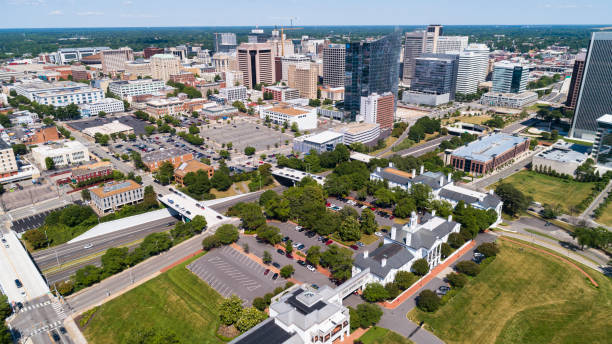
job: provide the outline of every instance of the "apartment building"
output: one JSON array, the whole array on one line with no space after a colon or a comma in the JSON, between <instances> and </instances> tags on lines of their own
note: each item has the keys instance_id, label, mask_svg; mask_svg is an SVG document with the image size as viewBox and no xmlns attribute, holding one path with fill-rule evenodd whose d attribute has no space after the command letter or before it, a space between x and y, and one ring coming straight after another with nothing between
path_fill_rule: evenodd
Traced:
<instances>
[{"instance_id":1,"label":"apartment building","mask_svg":"<svg viewBox=\"0 0 612 344\"><path fill-rule=\"evenodd\" d=\"M167 115L174 117L184 112L184 101L178 98L174 97L175 98L166 98L154 99L147 101L145 106L145 111L155 118L159 118L163 117Z\"/></svg>"},{"instance_id":2,"label":"apartment building","mask_svg":"<svg viewBox=\"0 0 612 344\"><path fill-rule=\"evenodd\" d=\"M141 185L131 180L124 181L115 181L99 185L90 189L91 201L92 208L100 215L111 213L126 205L136 204L144 200L144 187Z\"/></svg>"},{"instance_id":3,"label":"apartment building","mask_svg":"<svg viewBox=\"0 0 612 344\"><path fill-rule=\"evenodd\" d=\"M247 91L246 87L242 86L234 86L232 87L226 87L219 90L219 97L225 99L227 104L231 104L235 101L243 101L248 98Z\"/></svg>"},{"instance_id":4,"label":"apartment building","mask_svg":"<svg viewBox=\"0 0 612 344\"><path fill-rule=\"evenodd\" d=\"M0 139L0 178L4 178L15 174L18 172L18 168L14 152L11 146L4 141L5 140Z\"/></svg>"},{"instance_id":5,"label":"apartment building","mask_svg":"<svg viewBox=\"0 0 612 344\"><path fill-rule=\"evenodd\" d=\"M117 95L124 99L128 97L143 95L148 94L153 94L161 90L165 87L164 81L155 79L140 79L142 80L137 80L119 81L111 82L108 87L109 91L116 95Z\"/></svg>"},{"instance_id":6,"label":"apartment building","mask_svg":"<svg viewBox=\"0 0 612 344\"><path fill-rule=\"evenodd\" d=\"M17 94L25 96L30 100L44 105L63 106L71 104L77 104L94 103L104 99L104 94L101 89L93 88L86 84L69 81L60 81L51 83L40 80L32 80L16 83L14 88Z\"/></svg>"},{"instance_id":7,"label":"apartment building","mask_svg":"<svg viewBox=\"0 0 612 344\"><path fill-rule=\"evenodd\" d=\"M314 99L318 98L317 97L318 66L314 63L309 63L308 66L304 66L295 64L288 65L288 86L298 90L301 98Z\"/></svg>"},{"instance_id":8,"label":"apartment building","mask_svg":"<svg viewBox=\"0 0 612 344\"><path fill-rule=\"evenodd\" d=\"M82 117L89 117L95 115L102 111L108 114L114 113L121 112L125 111L124 102L120 100L112 98L105 98L100 101L95 103L87 104L83 104L79 105L79 109Z\"/></svg>"},{"instance_id":9,"label":"apartment building","mask_svg":"<svg viewBox=\"0 0 612 344\"><path fill-rule=\"evenodd\" d=\"M316 109L312 108L296 107L288 105L277 105L271 107L260 109L260 118L265 120L269 119L272 123L282 125L287 122L290 127L294 123L296 123L300 131L314 129L317 127L317 120Z\"/></svg>"}]
</instances>

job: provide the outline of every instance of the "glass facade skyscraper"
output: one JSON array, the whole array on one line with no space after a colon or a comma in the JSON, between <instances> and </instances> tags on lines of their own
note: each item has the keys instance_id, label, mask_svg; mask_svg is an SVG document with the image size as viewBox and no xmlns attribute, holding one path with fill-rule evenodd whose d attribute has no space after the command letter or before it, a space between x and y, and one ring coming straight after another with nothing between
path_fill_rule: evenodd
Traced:
<instances>
[{"instance_id":1,"label":"glass facade skyscraper","mask_svg":"<svg viewBox=\"0 0 612 344\"><path fill-rule=\"evenodd\" d=\"M596 164L612 170L612 114L606 114L597 119L596 122L598 126L598 130L595 139L595 145L594 143L592 154L595 158Z\"/></svg>"},{"instance_id":2,"label":"glass facade skyscraper","mask_svg":"<svg viewBox=\"0 0 612 344\"><path fill-rule=\"evenodd\" d=\"M424 54L416 60L415 71L411 86L411 90L419 92L439 95L449 93L449 100L454 100L456 89L456 84L458 69L458 61L459 55L441 54Z\"/></svg>"},{"instance_id":3,"label":"glass facade skyscraper","mask_svg":"<svg viewBox=\"0 0 612 344\"><path fill-rule=\"evenodd\" d=\"M594 32L592 36L588 50L574 117L572 121L572 125L569 134L571 137L594 141L597 130L597 119L605 114L612 114L612 32Z\"/></svg>"},{"instance_id":4,"label":"glass facade skyscraper","mask_svg":"<svg viewBox=\"0 0 612 344\"><path fill-rule=\"evenodd\" d=\"M345 110L351 121L354 121L357 115L360 111L361 97L366 97L374 93L383 94L387 92L391 92L395 95L398 90L399 76L399 61L401 45L401 34L399 30L395 30L394 32L377 40L346 43L345 83Z\"/></svg>"}]
</instances>

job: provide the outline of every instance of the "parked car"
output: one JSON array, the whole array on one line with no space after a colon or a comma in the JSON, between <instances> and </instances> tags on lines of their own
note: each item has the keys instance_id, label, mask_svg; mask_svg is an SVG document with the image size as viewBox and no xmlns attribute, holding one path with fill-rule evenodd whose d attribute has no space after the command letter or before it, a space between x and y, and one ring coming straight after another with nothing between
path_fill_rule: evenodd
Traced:
<instances>
[{"instance_id":1,"label":"parked car","mask_svg":"<svg viewBox=\"0 0 612 344\"><path fill-rule=\"evenodd\" d=\"M293 248L297 248L301 243L297 242L294 242L292 245Z\"/></svg>"},{"instance_id":2,"label":"parked car","mask_svg":"<svg viewBox=\"0 0 612 344\"><path fill-rule=\"evenodd\" d=\"M286 237L282 238L282 242L285 242L289 240L290 238L288 236L284 236Z\"/></svg>"},{"instance_id":3,"label":"parked car","mask_svg":"<svg viewBox=\"0 0 612 344\"><path fill-rule=\"evenodd\" d=\"M378 231L374 233L376 236L381 237L383 236L383 233Z\"/></svg>"},{"instance_id":4,"label":"parked car","mask_svg":"<svg viewBox=\"0 0 612 344\"><path fill-rule=\"evenodd\" d=\"M317 290L319 289L319 286L316 284L311 284L311 287Z\"/></svg>"},{"instance_id":5,"label":"parked car","mask_svg":"<svg viewBox=\"0 0 612 344\"><path fill-rule=\"evenodd\" d=\"M301 227L303 226L299 226L299 225L295 227L295 230L298 231L303 228Z\"/></svg>"},{"instance_id":6,"label":"parked car","mask_svg":"<svg viewBox=\"0 0 612 344\"><path fill-rule=\"evenodd\" d=\"M299 250L303 250L305 247L305 245L303 244L299 244L301 245L298 245L297 249Z\"/></svg>"},{"instance_id":7,"label":"parked car","mask_svg":"<svg viewBox=\"0 0 612 344\"><path fill-rule=\"evenodd\" d=\"M362 242L358 241L356 244L360 247L364 247L366 245Z\"/></svg>"},{"instance_id":8,"label":"parked car","mask_svg":"<svg viewBox=\"0 0 612 344\"><path fill-rule=\"evenodd\" d=\"M56 331L52 331L51 333L52 339L55 341L53 342L59 343L61 342L61 338L57 332Z\"/></svg>"},{"instance_id":9,"label":"parked car","mask_svg":"<svg viewBox=\"0 0 612 344\"><path fill-rule=\"evenodd\" d=\"M279 263L275 262L273 262L272 265L277 268L280 268L281 267Z\"/></svg>"},{"instance_id":10,"label":"parked car","mask_svg":"<svg viewBox=\"0 0 612 344\"><path fill-rule=\"evenodd\" d=\"M309 270L314 272L316 269L315 270L314 266L310 265L308 265L305 267Z\"/></svg>"},{"instance_id":11,"label":"parked car","mask_svg":"<svg viewBox=\"0 0 612 344\"><path fill-rule=\"evenodd\" d=\"M277 279L279 274L278 273L274 273L273 277L271 278L274 280L276 280Z\"/></svg>"},{"instance_id":12,"label":"parked car","mask_svg":"<svg viewBox=\"0 0 612 344\"><path fill-rule=\"evenodd\" d=\"M358 250L359 248L359 246L355 244L351 245L350 248L352 248L354 250Z\"/></svg>"},{"instance_id":13,"label":"parked car","mask_svg":"<svg viewBox=\"0 0 612 344\"><path fill-rule=\"evenodd\" d=\"M302 266L306 266L307 265L305 261L302 260L298 260L297 263Z\"/></svg>"},{"instance_id":14,"label":"parked car","mask_svg":"<svg viewBox=\"0 0 612 344\"><path fill-rule=\"evenodd\" d=\"M326 246L328 246L334 242L331 240L327 240L325 243Z\"/></svg>"},{"instance_id":15,"label":"parked car","mask_svg":"<svg viewBox=\"0 0 612 344\"><path fill-rule=\"evenodd\" d=\"M268 274L270 271L270 269L265 269L264 274L264 275L268 275Z\"/></svg>"},{"instance_id":16,"label":"parked car","mask_svg":"<svg viewBox=\"0 0 612 344\"><path fill-rule=\"evenodd\" d=\"M436 292L437 294L442 296L447 294L450 289L450 287L446 286L440 286Z\"/></svg>"}]
</instances>

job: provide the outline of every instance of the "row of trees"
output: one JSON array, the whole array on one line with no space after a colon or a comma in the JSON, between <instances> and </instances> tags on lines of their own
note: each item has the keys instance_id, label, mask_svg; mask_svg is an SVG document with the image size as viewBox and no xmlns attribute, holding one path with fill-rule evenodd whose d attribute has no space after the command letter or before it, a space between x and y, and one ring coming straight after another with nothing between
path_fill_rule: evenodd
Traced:
<instances>
[{"instance_id":1,"label":"row of trees","mask_svg":"<svg viewBox=\"0 0 612 344\"><path fill-rule=\"evenodd\" d=\"M334 168L340 163L349 161L350 156L350 152L346 146L341 144L338 144L333 151L320 153L320 154L312 149L302 160L295 156L288 158L282 155L278 155L277 160L278 167L286 167L309 172L316 173L328 168Z\"/></svg>"}]
</instances>

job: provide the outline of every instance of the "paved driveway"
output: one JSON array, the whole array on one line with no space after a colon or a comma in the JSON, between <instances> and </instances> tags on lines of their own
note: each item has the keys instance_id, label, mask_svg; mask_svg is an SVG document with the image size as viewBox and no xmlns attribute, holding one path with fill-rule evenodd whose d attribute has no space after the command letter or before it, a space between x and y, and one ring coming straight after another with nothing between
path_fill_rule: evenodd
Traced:
<instances>
[{"instance_id":1,"label":"paved driveway","mask_svg":"<svg viewBox=\"0 0 612 344\"><path fill-rule=\"evenodd\" d=\"M187 268L211 286L224 297L228 297L235 294L250 304L255 297L261 297L275 288L285 284L285 280L279 277L277 280L272 280L273 272L264 275L265 268L243 254L228 246L214 250L203 256L187 266Z\"/></svg>"}]
</instances>

